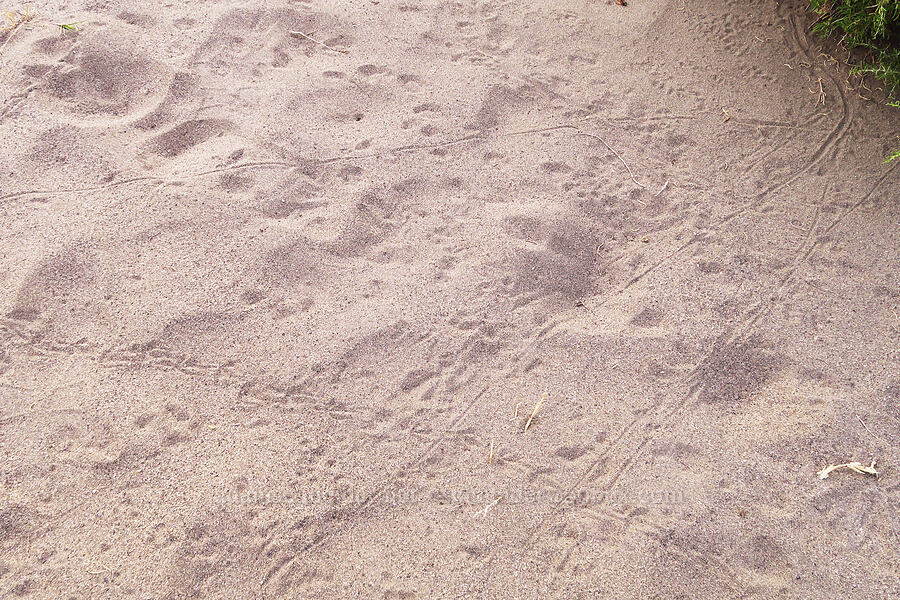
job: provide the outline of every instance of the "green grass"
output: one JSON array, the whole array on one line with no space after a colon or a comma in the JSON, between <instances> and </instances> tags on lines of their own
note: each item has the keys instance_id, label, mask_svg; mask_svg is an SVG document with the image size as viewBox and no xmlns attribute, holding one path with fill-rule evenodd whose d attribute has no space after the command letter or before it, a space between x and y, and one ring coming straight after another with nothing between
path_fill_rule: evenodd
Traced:
<instances>
[{"instance_id":1,"label":"green grass","mask_svg":"<svg viewBox=\"0 0 900 600\"><path fill-rule=\"evenodd\" d=\"M900 0L810 0L812 9L819 17L813 28L818 34L839 36L841 44L849 48L860 48L865 50L865 56L860 63L852 67L851 72L858 75L870 75L882 80L886 95L893 100L900 99ZM900 149L887 157L886 163L900 158ZM892 101L892 105L900 107L900 103Z\"/></svg>"}]
</instances>

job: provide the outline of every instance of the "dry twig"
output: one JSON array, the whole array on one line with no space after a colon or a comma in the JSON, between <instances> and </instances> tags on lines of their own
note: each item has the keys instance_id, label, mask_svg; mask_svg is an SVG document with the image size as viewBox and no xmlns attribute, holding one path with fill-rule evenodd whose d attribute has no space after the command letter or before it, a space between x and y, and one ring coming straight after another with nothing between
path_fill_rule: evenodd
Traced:
<instances>
[{"instance_id":1,"label":"dry twig","mask_svg":"<svg viewBox=\"0 0 900 600\"><path fill-rule=\"evenodd\" d=\"M821 470L817 475L821 479L826 479L832 471L844 468L849 469L857 473L872 475L877 477L878 473L875 468L876 462L873 458L871 465L868 466L858 462L852 462L835 465L830 465Z\"/></svg>"},{"instance_id":2,"label":"dry twig","mask_svg":"<svg viewBox=\"0 0 900 600\"><path fill-rule=\"evenodd\" d=\"M0 45L0 54L3 50L13 37L20 27L29 21L33 18L33 14L28 11L30 10L26 7L25 13L10 13L9 20L12 24L8 32L7 36L2 45Z\"/></svg>"},{"instance_id":3,"label":"dry twig","mask_svg":"<svg viewBox=\"0 0 900 600\"><path fill-rule=\"evenodd\" d=\"M347 54L348 52L347 50L339 49L332 47L325 43L315 39L308 35L302 32L293 30L288 32L293 35L298 35L332 51L340 53Z\"/></svg>"},{"instance_id":4,"label":"dry twig","mask_svg":"<svg viewBox=\"0 0 900 600\"><path fill-rule=\"evenodd\" d=\"M659 196L669 185L669 180L667 180L660 189L654 196L655 197Z\"/></svg>"},{"instance_id":5,"label":"dry twig","mask_svg":"<svg viewBox=\"0 0 900 600\"><path fill-rule=\"evenodd\" d=\"M527 432L533 420L537 415L546 400L547 395L546 392L536 404L533 409L524 427L523 432Z\"/></svg>"},{"instance_id":6,"label":"dry twig","mask_svg":"<svg viewBox=\"0 0 900 600\"><path fill-rule=\"evenodd\" d=\"M856 417L868 433L874 437L875 437L871 430L868 427L859 416L860 415L856 414Z\"/></svg>"},{"instance_id":7,"label":"dry twig","mask_svg":"<svg viewBox=\"0 0 900 600\"><path fill-rule=\"evenodd\" d=\"M497 496L495 500L488 505L483 509L476 513L475 517L482 517L486 515L490 510L500 502L501 497Z\"/></svg>"},{"instance_id":8,"label":"dry twig","mask_svg":"<svg viewBox=\"0 0 900 600\"><path fill-rule=\"evenodd\" d=\"M646 188L647 186L637 181L631 169L618 152L614 149L601 137L595 134L586 132L576 129L576 135L582 135L594 138L600 141L609 150L614 154L627 170L632 181L641 188Z\"/></svg>"}]
</instances>

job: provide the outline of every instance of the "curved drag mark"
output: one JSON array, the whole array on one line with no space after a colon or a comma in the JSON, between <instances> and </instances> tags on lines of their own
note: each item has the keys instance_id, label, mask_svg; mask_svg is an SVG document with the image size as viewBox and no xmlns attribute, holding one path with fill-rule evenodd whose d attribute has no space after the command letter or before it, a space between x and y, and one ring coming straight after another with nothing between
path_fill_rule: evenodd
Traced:
<instances>
[{"instance_id":1,"label":"curved drag mark","mask_svg":"<svg viewBox=\"0 0 900 600\"><path fill-rule=\"evenodd\" d=\"M843 89L830 73L825 72L829 79L838 91L841 101L841 116L837 124L826 136L812 155L805 161L803 165L786 179L772 185L755 195L750 202L723 217L709 229L713 231L749 211L763 205L768 197L797 181L811 169L819 164L831 151L836 152L839 143L846 137L852 117L850 109ZM673 252L662 259L640 274L627 284L623 291L685 250L703 238L703 234L697 234L693 238ZM796 30L796 21L791 15L789 19L792 27L792 38L796 46L809 58L807 49L802 43ZM817 118L815 114L807 123Z\"/></svg>"},{"instance_id":2,"label":"curved drag mark","mask_svg":"<svg viewBox=\"0 0 900 600\"><path fill-rule=\"evenodd\" d=\"M796 137L798 132L804 130L806 126L819 120L825 113L817 113L809 117L796 127L792 127L789 133L777 143L765 150L762 155L753 160L741 170L744 177L751 172L769 157L789 144Z\"/></svg>"},{"instance_id":3,"label":"curved drag mark","mask_svg":"<svg viewBox=\"0 0 900 600\"><path fill-rule=\"evenodd\" d=\"M10 113L21 105L30 95L34 91L39 87L36 85L31 85L23 91L8 98L4 105L2 110L0 110L0 121L4 120Z\"/></svg>"},{"instance_id":4,"label":"curved drag mark","mask_svg":"<svg viewBox=\"0 0 900 600\"><path fill-rule=\"evenodd\" d=\"M426 461L433 452L471 411L477 402L489 388L485 387L476 394L450 422L438 436L415 458L404 467L386 477L383 483L375 488L363 501L356 505L351 505L342 511L341 520L346 521L356 518L365 516L365 511L371 507L375 501L382 497L397 480L413 471ZM339 531L334 525L325 527L324 517L320 517L317 521L323 521L322 531L302 548L303 552L322 547ZM297 556L292 556L285 564L294 560Z\"/></svg>"},{"instance_id":5,"label":"curved drag mark","mask_svg":"<svg viewBox=\"0 0 900 600\"><path fill-rule=\"evenodd\" d=\"M702 384L697 378L707 366L711 359L747 342L759 323L769 315L776 303L767 299L770 295L763 294L745 313L732 330L720 336L709 353L690 370L681 380L688 390L680 399L667 405L661 402L654 403L646 413L634 419L617 434L596 457L577 480L565 490L564 499L556 503L528 533L523 540L523 545L531 545L547 531L553 518L565 511L568 498L576 497L579 491L587 482L595 481L602 473L598 470L616 454L618 465L610 474L605 482L596 488L602 492L599 503L591 507L593 511L601 509L620 479L643 453L649 443L658 437L659 433L668 430L680 412L698 399ZM867 202L885 181L900 165L895 165L882 175L862 198L851 206L811 243L813 232L821 217L821 209L818 208L800 246L794 254L794 259L775 288L781 295L796 283L792 281L799 262L807 259L828 233L836 228L845 218ZM494 550L484 565L489 566L498 555ZM654 424L653 434L642 435L649 424ZM628 435L634 431L638 432L634 440L628 440ZM632 441L631 445L623 445L623 441ZM724 563L719 567L729 569ZM732 573L736 581L741 581Z\"/></svg>"},{"instance_id":6,"label":"curved drag mark","mask_svg":"<svg viewBox=\"0 0 900 600\"><path fill-rule=\"evenodd\" d=\"M866 194L846 210L833 222L827 227L821 235L817 236L816 240L810 245L803 257L806 261L817 248L826 242L825 238L851 214L868 202L884 181L900 167L900 163L896 163L891 167L879 178L876 181Z\"/></svg>"},{"instance_id":7,"label":"curved drag mark","mask_svg":"<svg viewBox=\"0 0 900 600\"><path fill-rule=\"evenodd\" d=\"M900 163L896 163L878 179L870 190L866 194L843 213L823 232L823 236L828 234L844 220L848 216L867 202L884 181L889 176L900 166Z\"/></svg>"},{"instance_id":8,"label":"curved drag mark","mask_svg":"<svg viewBox=\"0 0 900 600\"><path fill-rule=\"evenodd\" d=\"M532 547L549 529L552 519L565 511L569 498L577 497L579 491L586 483L594 481L602 475L601 467L612 461L617 464L605 481L595 488L601 492L600 500L590 508L595 511L604 507L610 494L614 490L621 477L628 471L650 443L667 430L678 414L699 397L703 383L695 380L708 365L711 358L740 345L746 341L758 323L772 308L759 301L746 311L744 318L728 332L721 335L713 346L712 350L681 379L687 389L681 398L673 403L656 402L643 414L635 418L616 435L596 457L580 476L566 489L562 499L549 509L520 542L520 547ZM739 583L741 579L724 561L716 561L718 567ZM488 568L498 556L500 550L495 549L490 552L482 566L490 573ZM655 426L650 434L640 434L651 424ZM629 433L636 430L637 434L629 439Z\"/></svg>"},{"instance_id":9,"label":"curved drag mark","mask_svg":"<svg viewBox=\"0 0 900 600\"><path fill-rule=\"evenodd\" d=\"M597 470L615 454L620 455L618 465L598 489L604 493L596 508L602 508L606 501L607 496L659 432L667 430L677 415L698 398L702 383L695 379L712 357L746 342L757 325L773 308L773 303L760 300L747 310L737 326L719 338L712 351L682 379L688 390L677 402L666 404L655 403L648 412L634 419L613 438L583 473L566 491L565 498L574 497L586 482L594 480L602 474ZM847 134L852 116L844 91L830 73L825 73L840 96L841 114L837 123L803 165L785 179L756 194L746 206L722 218L714 228L729 222L741 214L764 203L767 198L793 183L835 151ZM561 500L530 530L523 541L525 545L531 545L546 532L552 519L565 510L566 500ZM690 240L631 280L614 295L620 294L663 264L703 238L703 234L697 234ZM864 204L896 167L882 175L868 193L845 212L826 230L825 235L835 227L848 215ZM819 216L818 211L795 257L795 264L804 246L808 245ZM796 19L790 17L794 42L808 57L808 50L802 43L796 30ZM777 287L782 291L788 285L796 269L794 263ZM656 425L654 434L646 435L640 433L651 422ZM622 445L632 431L638 432L634 441L626 447ZM807 257L820 242L821 238L810 245L803 256ZM484 566L489 566L497 557L496 549L489 556ZM819 115L814 115L806 123L816 119ZM727 564L720 567L727 569Z\"/></svg>"},{"instance_id":10,"label":"curved drag mark","mask_svg":"<svg viewBox=\"0 0 900 600\"><path fill-rule=\"evenodd\" d=\"M477 402L484 394L487 390L486 386L480 391L465 406L463 409L426 448L420 455L413 460L404 468L388 477L386 483L371 494L360 504L359 510L366 508L383 495L386 489L395 481L421 465L430 456L437 446L445 440L447 435L453 431L457 426L470 412Z\"/></svg>"},{"instance_id":11,"label":"curved drag mark","mask_svg":"<svg viewBox=\"0 0 900 600\"><path fill-rule=\"evenodd\" d=\"M827 134L818 147L803 165L785 179L768 187L754 196L749 204L727 215L723 223L729 221L751 209L761 206L767 198L793 183L822 161L830 152L836 153L838 144L846 138L852 118L852 114L845 92L840 84L828 70L824 70L825 75L837 91L840 99L840 117L834 128ZM786 19L790 26L790 40L798 51L804 55L811 65L813 60L809 53L809 47L800 32L802 29L794 15L788 15ZM793 139L794 135L790 135L778 145L746 167L743 172L745 176L754 169L770 155L784 147ZM822 114L815 114L805 121L804 126L817 119Z\"/></svg>"},{"instance_id":12,"label":"curved drag mark","mask_svg":"<svg viewBox=\"0 0 900 600\"><path fill-rule=\"evenodd\" d=\"M50 190L26 190L0 195L0 202L13 199L34 196L45 196L72 193L87 193L101 191L136 182L150 182L160 184L182 182L189 180L227 172L255 168L269 168L289 170L310 164L322 165L338 162L369 159L394 154L458 144L486 138L480 135L471 135L466 137L425 145L407 145L386 149L372 154L338 156L329 158L300 160L294 162L282 161L258 161L242 163L226 167L186 174L180 177L169 178L148 176L144 177L137 177L100 186L77 188L69 188Z\"/></svg>"},{"instance_id":13,"label":"curved drag mark","mask_svg":"<svg viewBox=\"0 0 900 600\"><path fill-rule=\"evenodd\" d=\"M673 251L656 262L627 282L621 289L616 292L617 295L627 290L633 285L639 282L646 276L657 269L658 267L667 262L672 258L681 254L689 247L705 238L705 234L701 233L696 233L691 239L680 246Z\"/></svg>"},{"instance_id":14,"label":"curved drag mark","mask_svg":"<svg viewBox=\"0 0 900 600\"><path fill-rule=\"evenodd\" d=\"M21 341L23 347L40 355L62 354L66 355L79 354L96 360L102 367L111 368L140 361L145 367L166 370L176 370L192 376L207 374L229 385L240 385L241 380L233 375L226 365L203 364L192 362L186 367L184 357L168 355L171 360L146 361L145 353L130 353L126 355L74 345L59 346L51 344L45 340L32 340L12 321L0 318L0 331L8 331ZM463 408L425 448L404 467L391 474L360 503L340 510L337 517L333 512L317 518L311 523L318 526L317 535L301 549L305 551L321 547L340 531L332 521L336 518L345 521L363 517L376 501L389 491L391 486L401 478L413 472L422 465L471 412L478 402L489 389L485 386L467 402ZM301 556L297 553L283 558L264 578L263 583L268 583L280 572L287 568ZM17 415L12 415L7 419L0 420L0 424L6 425L8 420L14 420ZM275 389L281 396L287 396L285 390ZM73 511L85 503L73 505Z\"/></svg>"},{"instance_id":15,"label":"curved drag mark","mask_svg":"<svg viewBox=\"0 0 900 600\"><path fill-rule=\"evenodd\" d=\"M646 189L647 186L637 181L631 169L618 152L607 143L603 138L596 134L584 131L577 126L572 124L563 124L559 125L502 134L504 136L514 136L553 131L568 129L574 131L574 135L578 135L590 137L599 140L608 150L614 154L627 171L632 181L641 188Z\"/></svg>"},{"instance_id":16,"label":"curved drag mark","mask_svg":"<svg viewBox=\"0 0 900 600\"><path fill-rule=\"evenodd\" d=\"M430 144L398 146L367 154L348 155L317 159L313 158L294 161L256 161L242 163L226 167L186 174L182 176L169 178L151 176L131 178L100 186L73 188L38 190L24 190L0 195L0 202L30 196L43 196L73 193L87 193L101 191L132 183L143 182L150 182L159 184L183 182L189 180L227 172L255 168L292 169L311 164L323 165L338 162L372 159L394 154L424 150L476 141L490 139L480 133ZM615 150L595 134L583 131L571 123L540 128L513 132L498 133L497 137L509 137L569 129L574 130L577 135L584 135L598 139L620 159L634 182L641 187L646 187L636 181L628 166Z\"/></svg>"},{"instance_id":17,"label":"curved drag mark","mask_svg":"<svg viewBox=\"0 0 900 600\"><path fill-rule=\"evenodd\" d=\"M852 119L852 114L844 91L837 80L826 69L825 74L839 94L841 109L841 115L836 125L826 136L815 151L796 171L780 182L773 184L764 190L755 195L747 205L727 215L720 225L728 222L750 210L762 206L767 198L795 182L824 159L832 151L836 152L838 144L845 139ZM791 38L796 46L811 60L808 53L808 47L801 42L797 29L798 25L796 20L792 15L788 17L791 27Z\"/></svg>"},{"instance_id":18,"label":"curved drag mark","mask_svg":"<svg viewBox=\"0 0 900 600\"><path fill-rule=\"evenodd\" d=\"M142 182L167 183L168 181L164 179L156 177L136 177L100 186L80 188L71 188L52 190L29 190L9 193L0 196L0 201L8 200L22 197L56 195L70 193L87 193L105 190L133 183Z\"/></svg>"}]
</instances>

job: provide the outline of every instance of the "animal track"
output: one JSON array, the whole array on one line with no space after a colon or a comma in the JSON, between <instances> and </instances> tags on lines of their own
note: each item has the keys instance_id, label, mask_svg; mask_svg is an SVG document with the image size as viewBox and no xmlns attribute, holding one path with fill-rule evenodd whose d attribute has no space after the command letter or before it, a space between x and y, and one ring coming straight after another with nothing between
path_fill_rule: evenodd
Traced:
<instances>
[{"instance_id":1,"label":"animal track","mask_svg":"<svg viewBox=\"0 0 900 600\"><path fill-rule=\"evenodd\" d=\"M233 125L230 121L219 119L204 119L183 122L169 130L156 136L148 144L149 151L167 158L173 158L198 145L229 130Z\"/></svg>"},{"instance_id":2,"label":"animal track","mask_svg":"<svg viewBox=\"0 0 900 600\"><path fill-rule=\"evenodd\" d=\"M101 118L126 118L156 103L172 78L172 73L160 63L114 46L101 46L99 41L76 45L45 78L45 88L50 97L61 102L63 107L77 117L86 120Z\"/></svg>"}]
</instances>

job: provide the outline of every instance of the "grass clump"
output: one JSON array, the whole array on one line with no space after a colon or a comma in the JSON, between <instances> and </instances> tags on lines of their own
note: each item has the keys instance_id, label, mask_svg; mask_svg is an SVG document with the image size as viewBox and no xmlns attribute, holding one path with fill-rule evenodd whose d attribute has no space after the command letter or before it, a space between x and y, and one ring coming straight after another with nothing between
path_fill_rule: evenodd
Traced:
<instances>
[{"instance_id":1,"label":"grass clump","mask_svg":"<svg viewBox=\"0 0 900 600\"><path fill-rule=\"evenodd\" d=\"M886 95L895 101L900 99L900 0L810 0L812 8L820 17L812 29L818 33L825 35L838 35L843 45L849 48L860 48L866 51L865 56L860 63L852 67L852 73L859 75L871 75L884 82ZM900 158L900 150L887 157L887 162ZM900 103L892 101L892 105L900 107Z\"/></svg>"},{"instance_id":2,"label":"grass clump","mask_svg":"<svg viewBox=\"0 0 900 600\"><path fill-rule=\"evenodd\" d=\"M900 0L811 0L812 8L820 17L813 28L816 32L826 35L838 35L842 44L849 48L862 48L868 51L867 56L861 63L853 68L855 73L872 75L884 81L887 94L894 99L900 97L900 23Z\"/></svg>"}]
</instances>

